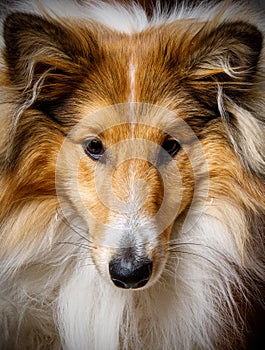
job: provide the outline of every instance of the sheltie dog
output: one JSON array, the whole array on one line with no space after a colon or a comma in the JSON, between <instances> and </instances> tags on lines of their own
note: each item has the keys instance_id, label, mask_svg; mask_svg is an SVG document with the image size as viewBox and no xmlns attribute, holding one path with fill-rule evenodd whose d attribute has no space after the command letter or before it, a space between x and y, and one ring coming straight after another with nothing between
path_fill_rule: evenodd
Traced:
<instances>
[{"instance_id":1,"label":"sheltie dog","mask_svg":"<svg viewBox=\"0 0 265 350\"><path fill-rule=\"evenodd\" d=\"M164 7L161 2L75 1L44 1L35 3L22 1L2 6L1 83L0 120L1 124L0 157L1 186L0 301L0 349L19 349L116 350L120 349L203 350L254 349L263 332L265 288L264 199L265 159L265 87L262 20L251 10L241 5L224 3L187 6L182 3Z\"/></svg>"}]
</instances>

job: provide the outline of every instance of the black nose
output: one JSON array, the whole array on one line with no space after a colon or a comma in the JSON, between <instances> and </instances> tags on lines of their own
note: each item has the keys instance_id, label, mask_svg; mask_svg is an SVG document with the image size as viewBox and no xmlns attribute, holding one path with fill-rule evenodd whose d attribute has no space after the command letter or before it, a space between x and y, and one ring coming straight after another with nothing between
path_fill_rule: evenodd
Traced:
<instances>
[{"instance_id":1,"label":"black nose","mask_svg":"<svg viewBox=\"0 0 265 350\"><path fill-rule=\"evenodd\" d=\"M137 261L126 261L122 259L113 259L109 264L109 270L110 276L113 282L117 287L127 289L131 288L136 289L142 287L147 284L151 276L152 272L152 261L148 259Z\"/></svg>"}]
</instances>

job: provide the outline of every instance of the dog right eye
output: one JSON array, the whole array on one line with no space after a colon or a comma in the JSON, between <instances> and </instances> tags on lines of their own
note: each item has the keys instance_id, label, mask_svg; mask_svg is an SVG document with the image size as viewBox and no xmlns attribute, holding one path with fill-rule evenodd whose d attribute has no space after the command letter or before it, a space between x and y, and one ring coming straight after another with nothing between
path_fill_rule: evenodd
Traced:
<instances>
[{"instance_id":1,"label":"dog right eye","mask_svg":"<svg viewBox=\"0 0 265 350\"><path fill-rule=\"evenodd\" d=\"M84 141L82 144L84 150L87 155L94 160L99 160L100 158L104 153L104 148L102 143L101 140L95 137L93 137Z\"/></svg>"}]
</instances>

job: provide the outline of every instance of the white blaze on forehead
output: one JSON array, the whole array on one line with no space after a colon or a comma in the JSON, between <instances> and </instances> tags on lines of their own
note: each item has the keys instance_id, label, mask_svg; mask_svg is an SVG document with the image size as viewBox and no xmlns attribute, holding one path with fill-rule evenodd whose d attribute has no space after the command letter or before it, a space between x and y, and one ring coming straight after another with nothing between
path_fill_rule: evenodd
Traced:
<instances>
[{"instance_id":1,"label":"white blaze on forehead","mask_svg":"<svg viewBox=\"0 0 265 350\"><path fill-rule=\"evenodd\" d=\"M135 102L135 78L136 68L136 64L133 59L132 57L129 64L129 69L130 87L130 91L129 102Z\"/></svg>"},{"instance_id":2,"label":"white blaze on forehead","mask_svg":"<svg viewBox=\"0 0 265 350\"><path fill-rule=\"evenodd\" d=\"M131 125L131 138L133 138L134 124L134 118L135 108L134 110L135 104L135 81L136 65L132 57L129 63L129 75L130 89L130 93L128 101L130 105L130 112L129 121Z\"/></svg>"}]
</instances>

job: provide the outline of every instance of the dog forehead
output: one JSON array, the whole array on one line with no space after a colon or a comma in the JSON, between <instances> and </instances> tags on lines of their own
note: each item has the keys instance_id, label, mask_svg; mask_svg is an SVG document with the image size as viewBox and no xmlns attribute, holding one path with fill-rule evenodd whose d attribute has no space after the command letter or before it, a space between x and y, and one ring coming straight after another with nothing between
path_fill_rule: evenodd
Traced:
<instances>
[{"instance_id":1,"label":"dog forehead","mask_svg":"<svg viewBox=\"0 0 265 350\"><path fill-rule=\"evenodd\" d=\"M130 141L143 140L159 143L165 138L165 132L162 128L153 126L153 125L141 123L126 123L124 124L115 125L103 131L99 136L106 141L111 145L121 141L130 140ZM134 144L130 142L131 146ZM138 142L133 142L136 143Z\"/></svg>"},{"instance_id":2,"label":"dog forehead","mask_svg":"<svg viewBox=\"0 0 265 350\"><path fill-rule=\"evenodd\" d=\"M142 103L124 103L101 108L97 108L95 112L85 108L84 109L81 114L82 116L80 120L71 131L71 137L78 142L79 141L84 139L88 136L94 135L104 139L111 144L128 139L143 139L158 143L159 143L168 135L174 134L176 130L180 130L184 124L182 119L178 117L172 112L154 105Z\"/></svg>"}]
</instances>

